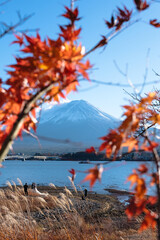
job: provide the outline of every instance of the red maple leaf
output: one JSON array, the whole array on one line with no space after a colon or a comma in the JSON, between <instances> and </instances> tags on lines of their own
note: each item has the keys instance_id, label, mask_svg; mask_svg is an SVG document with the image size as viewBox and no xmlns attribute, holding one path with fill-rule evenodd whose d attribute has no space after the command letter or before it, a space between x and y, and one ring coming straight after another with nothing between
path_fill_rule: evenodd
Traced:
<instances>
[{"instance_id":1,"label":"red maple leaf","mask_svg":"<svg viewBox=\"0 0 160 240\"><path fill-rule=\"evenodd\" d=\"M148 169L145 164L141 164L137 170L142 174L149 172L148 171Z\"/></svg>"},{"instance_id":2,"label":"red maple leaf","mask_svg":"<svg viewBox=\"0 0 160 240\"><path fill-rule=\"evenodd\" d=\"M131 198L129 201L129 205L128 205L126 210L125 212L127 215L129 219L131 219L135 216L137 216L141 214L146 208L147 201L145 200L147 199L143 199L139 201L137 201L135 197Z\"/></svg>"},{"instance_id":3,"label":"red maple leaf","mask_svg":"<svg viewBox=\"0 0 160 240\"><path fill-rule=\"evenodd\" d=\"M90 153L94 152L95 154L96 151L94 147L93 146L91 147L86 149L87 154L88 153Z\"/></svg>"},{"instance_id":4,"label":"red maple leaf","mask_svg":"<svg viewBox=\"0 0 160 240\"><path fill-rule=\"evenodd\" d=\"M72 10L67 7L64 8L67 10L65 14L61 15L64 17L69 19L69 21L70 19L72 23L75 21L77 21L81 19L82 18L78 18L78 13L79 13L77 8L76 8L73 10Z\"/></svg>"},{"instance_id":5,"label":"red maple leaf","mask_svg":"<svg viewBox=\"0 0 160 240\"><path fill-rule=\"evenodd\" d=\"M150 205L155 205L157 203L158 197L156 196L150 196L148 199L148 203L152 204Z\"/></svg>"},{"instance_id":6,"label":"red maple leaf","mask_svg":"<svg viewBox=\"0 0 160 240\"><path fill-rule=\"evenodd\" d=\"M72 174L72 181L74 181L76 174L76 173L75 169L72 168L71 170L67 170Z\"/></svg>"},{"instance_id":7,"label":"red maple leaf","mask_svg":"<svg viewBox=\"0 0 160 240\"><path fill-rule=\"evenodd\" d=\"M154 20L150 20L150 24L157 28L159 28L160 26L160 22L157 22L157 19L152 19Z\"/></svg>"},{"instance_id":8,"label":"red maple leaf","mask_svg":"<svg viewBox=\"0 0 160 240\"><path fill-rule=\"evenodd\" d=\"M24 44L24 36L22 35L23 36L19 36L15 34L14 36L18 39L12 42L12 44L15 44L16 43L20 45L20 46Z\"/></svg>"},{"instance_id":9,"label":"red maple leaf","mask_svg":"<svg viewBox=\"0 0 160 240\"><path fill-rule=\"evenodd\" d=\"M123 10L119 8L118 9L118 13L116 21L117 20L116 26L115 24L116 27L116 30L119 30L124 22L128 22L129 21L132 14L132 9L130 12L124 5L124 10Z\"/></svg>"},{"instance_id":10,"label":"red maple leaf","mask_svg":"<svg viewBox=\"0 0 160 240\"><path fill-rule=\"evenodd\" d=\"M105 21L105 22L108 27L109 28L113 28L115 26L114 21L115 23L114 16L112 15L110 23L109 21Z\"/></svg>"},{"instance_id":11,"label":"red maple leaf","mask_svg":"<svg viewBox=\"0 0 160 240\"><path fill-rule=\"evenodd\" d=\"M139 0L134 0L134 1L136 5L137 10L141 11L144 10L149 7L149 5L146 1L146 0L145 1Z\"/></svg>"}]
</instances>

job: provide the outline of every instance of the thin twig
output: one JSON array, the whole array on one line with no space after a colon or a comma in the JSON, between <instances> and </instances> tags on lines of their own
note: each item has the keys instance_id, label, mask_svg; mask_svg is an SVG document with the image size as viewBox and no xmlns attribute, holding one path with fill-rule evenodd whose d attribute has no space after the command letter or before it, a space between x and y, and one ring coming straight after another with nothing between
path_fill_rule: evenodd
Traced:
<instances>
[{"instance_id":1,"label":"thin twig","mask_svg":"<svg viewBox=\"0 0 160 240\"><path fill-rule=\"evenodd\" d=\"M5 1L1 3L0 2L0 7L4 5L11 0L7 0Z\"/></svg>"},{"instance_id":2,"label":"thin twig","mask_svg":"<svg viewBox=\"0 0 160 240\"><path fill-rule=\"evenodd\" d=\"M113 62L115 66L122 76L123 75L125 78L127 75L127 73L126 73L121 70L116 61L117 60L113 60ZM126 72L127 72L128 66L126 68Z\"/></svg>"},{"instance_id":3,"label":"thin twig","mask_svg":"<svg viewBox=\"0 0 160 240\"><path fill-rule=\"evenodd\" d=\"M148 74L148 69L149 65L148 67L149 63L149 57L150 49L148 49L146 59L146 66L145 71L143 84L139 93L140 96L146 84L146 82Z\"/></svg>"},{"instance_id":4,"label":"thin twig","mask_svg":"<svg viewBox=\"0 0 160 240\"><path fill-rule=\"evenodd\" d=\"M116 29L113 33L113 31L103 39L99 41L99 42L94 45L96 46L94 46L84 54L84 58L86 56L97 49L101 47L103 47L109 43L109 41L110 41L120 34L121 33L126 29L139 21L139 19L135 20L134 22L130 23L127 25L126 25L119 30L117 31Z\"/></svg>"},{"instance_id":5,"label":"thin twig","mask_svg":"<svg viewBox=\"0 0 160 240\"><path fill-rule=\"evenodd\" d=\"M7 28L0 34L0 38L4 37L5 35L11 32L14 32L15 31L15 27L16 28L22 24L34 15L33 13L29 15L28 15L23 18L20 18L18 22L17 23L10 26L5 23L0 23L2 24Z\"/></svg>"},{"instance_id":6,"label":"thin twig","mask_svg":"<svg viewBox=\"0 0 160 240\"><path fill-rule=\"evenodd\" d=\"M130 84L124 84L117 82L118 83L108 82L102 81L93 79L89 79L91 80L91 82L104 85L116 86L121 87L127 87L125 88L131 87ZM156 84L160 83L160 80L156 80L158 81L152 81L145 84L148 85ZM143 85L143 83L135 83L134 85L135 87L139 87ZM81 78L80 82L82 80Z\"/></svg>"}]
</instances>

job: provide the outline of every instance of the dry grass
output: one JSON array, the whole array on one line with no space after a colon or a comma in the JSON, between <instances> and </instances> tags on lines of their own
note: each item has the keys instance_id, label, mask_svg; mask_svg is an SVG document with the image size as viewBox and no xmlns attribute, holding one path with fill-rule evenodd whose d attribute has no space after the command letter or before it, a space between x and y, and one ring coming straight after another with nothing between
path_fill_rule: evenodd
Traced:
<instances>
[{"instance_id":1,"label":"dry grass","mask_svg":"<svg viewBox=\"0 0 160 240\"><path fill-rule=\"evenodd\" d=\"M155 234L149 230L139 235L137 231L139 224L139 219L133 222L129 222L124 214L124 206L115 198L110 196L104 195L89 194L86 200L81 200L82 192L73 192L66 188L60 188L56 189L54 185L45 188L49 194L42 197L34 194L30 191L28 196L24 196L22 185L19 179L20 186L17 186L13 181L12 184L8 183L8 187L4 189L0 189L0 240L78 240L131 240L140 239L142 240L147 239L156 240ZM40 187L39 190L44 192L44 187Z\"/></svg>"}]
</instances>

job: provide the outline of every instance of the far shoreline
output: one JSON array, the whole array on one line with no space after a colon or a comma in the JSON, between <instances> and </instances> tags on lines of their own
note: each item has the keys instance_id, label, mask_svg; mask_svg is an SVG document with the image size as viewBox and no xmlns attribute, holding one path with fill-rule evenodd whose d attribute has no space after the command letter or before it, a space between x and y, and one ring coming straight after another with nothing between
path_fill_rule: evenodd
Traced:
<instances>
[{"instance_id":1,"label":"far shoreline","mask_svg":"<svg viewBox=\"0 0 160 240\"><path fill-rule=\"evenodd\" d=\"M29 158L31 159L24 158L26 159L22 158L9 158L2 160L5 161L41 161L39 162L44 161L59 162L68 162L66 161L79 162L81 164L89 164L93 162L114 162L116 161L121 162L125 161L123 162L151 162L154 160L134 160L136 159L128 160L119 159L113 160L114 159L107 160L109 159L105 160L93 160L89 161L85 160L81 160L67 159L41 159Z\"/></svg>"},{"instance_id":2,"label":"far shoreline","mask_svg":"<svg viewBox=\"0 0 160 240\"><path fill-rule=\"evenodd\" d=\"M106 152L93 152L89 153L85 151L80 151L76 152L61 153L49 152L21 152L9 153L4 159L5 161L9 160L32 161L60 161L62 162L67 161L71 161L78 162L82 164L86 164L92 162L101 162L105 161L106 162L110 161L114 161L113 156L109 157L108 159L105 153ZM128 162L132 161L141 162L150 162L154 160L152 155L148 152L144 151L145 152L138 151L140 152L125 152L120 155L116 157L116 161L124 161Z\"/></svg>"}]
</instances>

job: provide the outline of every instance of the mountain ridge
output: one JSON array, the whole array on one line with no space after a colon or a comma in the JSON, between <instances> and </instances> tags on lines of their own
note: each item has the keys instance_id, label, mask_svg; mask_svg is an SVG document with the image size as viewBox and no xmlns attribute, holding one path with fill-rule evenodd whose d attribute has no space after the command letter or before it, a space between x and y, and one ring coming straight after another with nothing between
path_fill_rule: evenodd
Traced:
<instances>
[{"instance_id":1,"label":"mountain ridge","mask_svg":"<svg viewBox=\"0 0 160 240\"><path fill-rule=\"evenodd\" d=\"M24 137L24 141L17 140L13 146L15 152L24 152L28 151L35 152L51 152L62 153L69 152L84 151L86 147L93 145L96 147L100 145L100 137L104 136L110 129L117 127L120 121L106 113L93 106L89 103L83 100L76 100L71 102L55 105L49 109L44 109L42 108L40 121L38 125L37 132L37 136L43 136L47 138L61 140L68 140L68 144L63 144L59 142L46 141L39 139L42 147L40 147L36 139L30 137ZM75 142L76 144L72 144ZM81 144L78 143L81 142Z\"/></svg>"}]
</instances>

